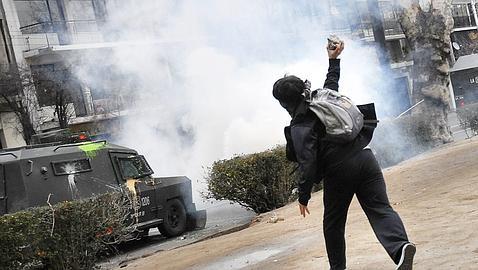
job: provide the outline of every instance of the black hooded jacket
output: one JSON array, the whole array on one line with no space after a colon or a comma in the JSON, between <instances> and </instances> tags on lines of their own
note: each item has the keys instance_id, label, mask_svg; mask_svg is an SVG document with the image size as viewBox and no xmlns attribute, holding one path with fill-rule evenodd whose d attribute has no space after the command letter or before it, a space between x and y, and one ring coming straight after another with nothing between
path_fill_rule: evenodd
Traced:
<instances>
[{"instance_id":1,"label":"black hooded jacket","mask_svg":"<svg viewBox=\"0 0 478 270\"><path fill-rule=\"evenodd\" d=\"M372 138L374 127L370 126L365 126L354 140L345 144L339 144L324 140L325 131L325 127L315 114L307 108L307 105L304 100L295 110L292 116L290 127L291 138L302 175L298 183L299 197L299 202L303 205L307 205L311 195L311 190L314 183L319 183L327 174L335 169L343 160L352 156L357 153L368 145ZM340 59L330 59L328 73L324 84L324 88L338 91L340 74Z\"/></svg>"}]
</instances>

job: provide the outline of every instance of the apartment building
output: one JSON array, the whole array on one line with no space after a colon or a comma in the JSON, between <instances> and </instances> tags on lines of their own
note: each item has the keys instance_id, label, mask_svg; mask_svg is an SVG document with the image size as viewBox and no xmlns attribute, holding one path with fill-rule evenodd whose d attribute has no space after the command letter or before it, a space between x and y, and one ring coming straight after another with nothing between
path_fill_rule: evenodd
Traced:
<instances>
[{"instance_id":1,"label":"apartment building","mask_svg":"<svg viewBox=\"0 0 478 270\"><path fill-rule=\"evenodd\" d=\"M475 0L452 0L452 12L454 24L451 36L452 44L452 52L450 56L450 77L451 81L450 92L452 101L450 105L452 109L474 103L478 102L478 49L477 12L478 6ZM410 73L413 63L410 48L407 42L399 24L397 15L393 8L393 1L385 0L379 0L379 7L382 19L385 38L385 45L390 65L395 74L401 103L398 108L405 108L410 106L411 100L412 83L410 77ZM357 3L357 8L360 19L360 26L358 27L359 37L367 41L375 41L370 13L367 6L367 1L359 1ZM408 99L410 103L405 102Z\"/></svg>"},{"instance_id":2,"label":"apartment building","mask_svg":"<svg viewBox=\"0 0 478 270\"><path fill-rule=\"evenodd\" d=\"M378 45L379 49L385 51L385 54L378 52L378 57L382 58L382 64L388 65L390 70L386 71L391 74L393 81L392 87L388 89L384 89L381 91L389 91L385 94L389 96L393 105L393 110L389 112L392 116L397 115L406 110L412 105L412 83L410 74L413 63L412 59L411 50L407 42L398 22L398 16L393 5L394 1L384 0L378 1L377 6L375 22L372 14L375 13L370 10L372 1L358 0L355 8L357 16L353 28L356 36L366 43L379 42L376 39L376 33L374 33L374 24L381 23L383 28L384 38L383 45Z\"/></svg>"},{"instance_id":3,"label":"apartment building","mask_svg":"<svg viewBox=\"0 0 478 270\"><path fill-rule=\"evenodd\" d=\"M478 102L478 28L477 24L478 18L477 12L478 4L475 0L453 0L453 6L454 28L451 37L453 51L452 56L453 65L451 69L451 81L453 86L456 106L459 107Z\"/></svg>"},{"instance_id":4,"label":"apartment building","mask_svg":"<svg viewBox=\"0 0 478 270\"><path fill-rule=\"evenodd\" d=\"M69 92L71 116L70 122L72 129L90 130L96 128L93 132L102 132L111 126L112 119L118 117L121 99L108 97L99 89L92 91L91 87L75 77L73 67L78 66L75 61L81 61L82 56L93 51L97 54L106 55L111 53L111 48L115 45L101 29L106 19L107 6L120 4L115 0L1 0L0 5L3 38L3 42L11 47L0 52L0 61L6 64L11 64L20 69L25 69L34 74L46 74L67 83ZM59 122L54 110L54 101L48 93L43 93L37 88L36 98L37 107L33 117L37 123L37 133L45 132L59 127ZM9 130L8 135L0 133L2 147L12 147L25 144L20 135L12 126L18 126L17 122L8 127L4 127L2 131ZM1 114L2 123L16 120L10 111ZM116 84L121 85L117 76L109 81L111 88ZM107 73L114 77L113 71ZM9 59L6 52L11 54Z\"/></svg>"},{"instance_id":5,"label":"apartment building","mask_svg":"<svg viewBox=\"0 0 478 270\"><path fill-rule=\"evenodd\" d=\"M10 110L6 104L0 103L0 148L11 146L20 145L24 143L22 137L20 133L16 127L16 117L14 113ZM0 7L0 72L2 72L9 67L12 63L16 63L16 61L11 40L11 37L8 30L6 16L2 9ZM2 85L0 85L0 91L4 90L3 89Z\"/></svg>"}]
</instances>

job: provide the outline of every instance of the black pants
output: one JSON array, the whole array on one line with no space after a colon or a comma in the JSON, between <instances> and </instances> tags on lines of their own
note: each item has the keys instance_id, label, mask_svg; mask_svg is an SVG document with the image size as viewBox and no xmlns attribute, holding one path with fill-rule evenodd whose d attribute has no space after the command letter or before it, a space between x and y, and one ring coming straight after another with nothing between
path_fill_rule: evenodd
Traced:
<instances>
[{"instance_id":1,"label":"black pants","mask_svg":"<svg viewBox=\"0 0 478 270\"><path fill-rule=\"evenodd\" d=\"M398 263L401 253L401 248L408 240L403 224L399 216L391 207L386 193L386 189L382 171L371 150L365 149L348 159L341 164L325 177L324 182L324 233L329 261L332 270L342 270L346 268L345 245L344 234L348 208L355 193L357 198L371 225L376 236L395 263Z\"/></svg>"}]
</instances>

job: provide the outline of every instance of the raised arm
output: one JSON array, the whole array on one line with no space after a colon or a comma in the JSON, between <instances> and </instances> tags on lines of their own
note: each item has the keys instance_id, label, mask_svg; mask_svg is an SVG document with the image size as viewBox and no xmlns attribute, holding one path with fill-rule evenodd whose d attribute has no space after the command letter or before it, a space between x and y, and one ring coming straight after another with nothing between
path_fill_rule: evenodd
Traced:
<instances>
[{"instance_id":1,"label":"raised arm","mask_svg":"<svg viewBox=\"0 0 478 270\"><path fill-rule=\"evenodd\" d=\"M329 59L329 66L328 71L325 82L324 83L324 88L327 88L333 90L338 91L339 85L338 80L339 82L340 74L340 59Z\"/></svg>"},{"instance_id":2,"label":"raised arm","mask_svg":"<svg viewBox=\"0 0 478 270\"><path fill-rule=\"evenodd\" d=\"M336 58L340 55L344 48L344 43L342 42L338 44L334 50L329 49L327 46L327 50L329 58L329 66L328 71L325 82L324 83L324 88L328 88L329 89L338 91L339 86L338 82L340 77L340 59Z\"/></svg>"}]
</instances>

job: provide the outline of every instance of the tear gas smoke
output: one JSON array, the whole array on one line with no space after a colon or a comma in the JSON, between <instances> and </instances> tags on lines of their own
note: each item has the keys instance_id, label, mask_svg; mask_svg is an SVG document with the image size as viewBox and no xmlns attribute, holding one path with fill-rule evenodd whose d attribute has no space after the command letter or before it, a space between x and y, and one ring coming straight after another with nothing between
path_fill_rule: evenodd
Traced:
<instances>
[{"instance_id":1,"label":"tear gas smoke","mask_svg":"<svg viewBox=\"0 0 478 270\"><path fill-rule=\"evenodd\" d=\"M193 179L196 191L203 189L203 168L211 165L213 161L230 157L237 154L260 151L285 142L282 129L291 119L272 96L272 84L286 72L312 81L312 87L321 87L326 75L328 63L325 47L327 43L326 37L332 33L326 28L328 15L318 1L223 1L219 0L191 1L142 0L138 1L121 1L121 5L109 7L108 22L104 27L105 35L122 42L114 45L109 53L93 53L78 60L77 71L82 80L93 88L101 85L113 93L123 91L134 93L134 99L129 100L128 120L124 125L119 143L136 149L147 157L157 175L187 175ZM346 46L342 59L341 90L359 103L375 102L380 113L385 111L379 91L385 87L390 78L382 74L373 48L348 39L347 35L338 33L345 40ZM119 80L121 85L105 87L104 83L112 69L126 75Z\"/></svg>"}]
</instances>

